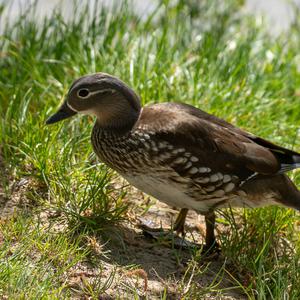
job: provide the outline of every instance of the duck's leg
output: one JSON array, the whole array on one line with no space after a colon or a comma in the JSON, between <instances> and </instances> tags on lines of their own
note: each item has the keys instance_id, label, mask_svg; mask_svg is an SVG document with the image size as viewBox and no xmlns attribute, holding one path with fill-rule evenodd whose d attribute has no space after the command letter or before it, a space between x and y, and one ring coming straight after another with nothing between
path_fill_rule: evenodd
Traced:
<instances>
[{"instance_id":1,"label":"duck's leg","mask_svg":"<svg viewBox=\"0 0 300 300\"><path fill-rule=\"evenodd\" d=\"M174 232L175 230L177 234L180 234L181 233L184 238L185 232L184 227L188 209L184 208L182 209L181 209L174 223L173 230ZM143 229L143 231L148 233L150 234L156 232L154 233L161 232L159 233L170 235L171 232L170 231L164 232L163 228L153 228L143 223L139 224L139 227Z\"/></svg>"},{"instance_id":2,"label":"duck's leg","mask_svg":"<svg viewBox=\"0 0 300 300\"><path fill-rule=\"evenodd\" d=\"M181 234L184 238L185 235L185 231L184 229L187 213L188 213L188 209L186 208L182 208L179 213L175 221L173 228L174 232L175 230L177 234Z\"/></svg>"},{"instance_id":3,"label":"duck's leg","mask_svg":"<svg viewBox=\"0 0 300 300\"><path fill-rule=\"evenodd\" d=\"M166 232L161 228L151 228L144 224L140 224L139 227L142 229L145 236L150 237L154 239L158 239L165 238L173 241L174 246L181 247L194 247L200 245L194 244L189 242L179 238L180 237L175 237L171 235L170 231ZM214 229L215 229L215 214L214 210L210 210L205 216L206 230L205 241L206 243L203 249L205 253L210 253L215 251L219 249L218 243L216 241ZM180 210L180 211L174 223L173 230L177 232L177 234L181 233L184 238L184 228L186 217L189 209L184 208Z\"/></svg>"},{"instance_id":4,"label":"duck's leg","mask_svg":"<svg viewBox=\"0 0 300 300\"><path fill-rule=\"evenodd\" d=\"M177 234L181 233L182 234L182 238L177 235L174 235L170 230L166 231L165 231L161 228L151 228L145 224L139 224L139 226L142 230L144 235L153 239L158 240L163 240L165 245L167 243L176 248L184 248L188 249L193 248L198 248L201 246L199 245L188 241L184 239L185 232L184 231L184 227L188 209L184 208L182 209L181 209L175 221L174 225L172 229L177 232Z\"/></svg>"},{"instance_id":5,"label":"duck's leg","mask_svg":"<svg viewBox=\"0 0 300 300\"><path fill-rule=\"evenodd\" d=\"M218 244L217 244L214 231L215 227L215 212L212 210L205 215L206 230L205 243L206 241L205 250L210 250L210 251L216 248L218 248Z\"/></svg>"}]
</instances>

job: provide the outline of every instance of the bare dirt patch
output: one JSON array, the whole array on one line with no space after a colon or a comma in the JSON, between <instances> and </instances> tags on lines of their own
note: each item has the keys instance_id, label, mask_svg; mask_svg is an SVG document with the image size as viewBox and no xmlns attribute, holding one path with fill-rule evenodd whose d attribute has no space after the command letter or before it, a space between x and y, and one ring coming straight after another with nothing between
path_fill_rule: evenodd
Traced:
<instances>
[{"instance_id":1,"label":"bare dirt patch","mask_svg":"<svg viewBox=\"0 0 300 300\"><path fill-rule=\"evenodd\" d=\"M35 204L30 194L32 190L35 194L40 188L35 180L31 178L11 179L7 177L2 179L2 186L0 186L0 218L4 219L8 218L12 216L17 212L21 210L23 211L29 211Z\"/></svg>"},{"instance_id":2,"label":"bare dirt patch","mask_svg":"<svg viewBox=\"0 0 300 300\"><path fill-rule=\"evenodd\" d=\"M29 176L20 178L15 177L10 174L5 165L5 162L1 153L1 147L0 149L0 171L1 175L0 180L0 219L6 219L12 216L17 212L21 210L23 211L30 211L36 204L34 199L37 194L41 195L45 193L45 185L32 177Z\"/></svg>"}]
</instances>

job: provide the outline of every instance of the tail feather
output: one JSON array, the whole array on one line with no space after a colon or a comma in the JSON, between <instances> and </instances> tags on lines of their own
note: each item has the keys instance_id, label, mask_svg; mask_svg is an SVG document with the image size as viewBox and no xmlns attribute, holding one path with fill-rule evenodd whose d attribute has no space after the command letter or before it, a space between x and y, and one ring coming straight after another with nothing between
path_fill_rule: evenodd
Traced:
<instances>
[{"instance_id":1,"label":"tail feather","mask_svg":"<svg viewBox=\"0 0 300 300\"><path fill-rule=\"evenodd\" d=\"M268 148L275 156L276 156L280 163L281 168L280 169L278 173L281 174L292 170L298 168L300 168L300 153L295 152L295 151L284 148L273 143L258 137L256 137L251 139L261 146Z\"/></svg>"},{"instance_id":2,"label":"tail feather","mask_svg":"<svg viewBox=\"0 0 300 300\"><path fill-rule=\"evenodd\" d=\"M281 167L278 173L284 173L295 169L300 168L300 155L292 155L291 158L291 162L289 163L281 163Z\"/></svg>"},{"instance_id":3,"label":"tail feather","mask_svg":"<svg viewBox=\"0 0 300 300\"><path fill-rule=\"evenodd\" d=\"M296 165L300 166L300 154L298 155L293 155L292 158L295 164L298 164Z\"/></svg>"}]
</instances>

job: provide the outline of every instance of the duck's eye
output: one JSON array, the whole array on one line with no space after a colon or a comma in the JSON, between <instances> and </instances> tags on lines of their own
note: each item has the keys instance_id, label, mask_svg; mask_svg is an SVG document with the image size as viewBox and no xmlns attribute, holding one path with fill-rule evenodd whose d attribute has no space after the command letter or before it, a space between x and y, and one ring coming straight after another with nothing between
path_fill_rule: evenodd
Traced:
<instances>
[{"instance_id":1,"label":"duck's eye","mask_svg":"<svg viewBox=\"0 0 300 300\"><path fill-rule=\"evenodd\" d=\"M84 98L88 97L88 96L90 93L88 89L81 89L79 90L78 90L77 94L80 98Z\"/></svg>"}]
</instances>

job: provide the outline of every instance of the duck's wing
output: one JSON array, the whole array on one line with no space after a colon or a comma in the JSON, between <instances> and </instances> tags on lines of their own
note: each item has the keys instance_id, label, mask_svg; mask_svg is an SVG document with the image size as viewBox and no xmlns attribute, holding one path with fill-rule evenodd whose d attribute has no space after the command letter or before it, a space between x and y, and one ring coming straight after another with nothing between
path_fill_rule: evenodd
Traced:
<instances>
[{"instance_id":1,"label":"duck's wing","mask_svg":"<svg viewBox=\"0 0 300 300\"><path fill-rule=\"evenodd\" d=\"M190 153L198 159L200 164L218 172L236 174L243 180L254 174L274 174L291 170L300 166L300 154L276 145L263 139L237 128L223 120L218 118L192 106L178 103L164 103L157 104L144 108L137 126L155 134L157 140L166 141L175 147L185 149L185 152Z\"/></svg>"}]
</instances>

